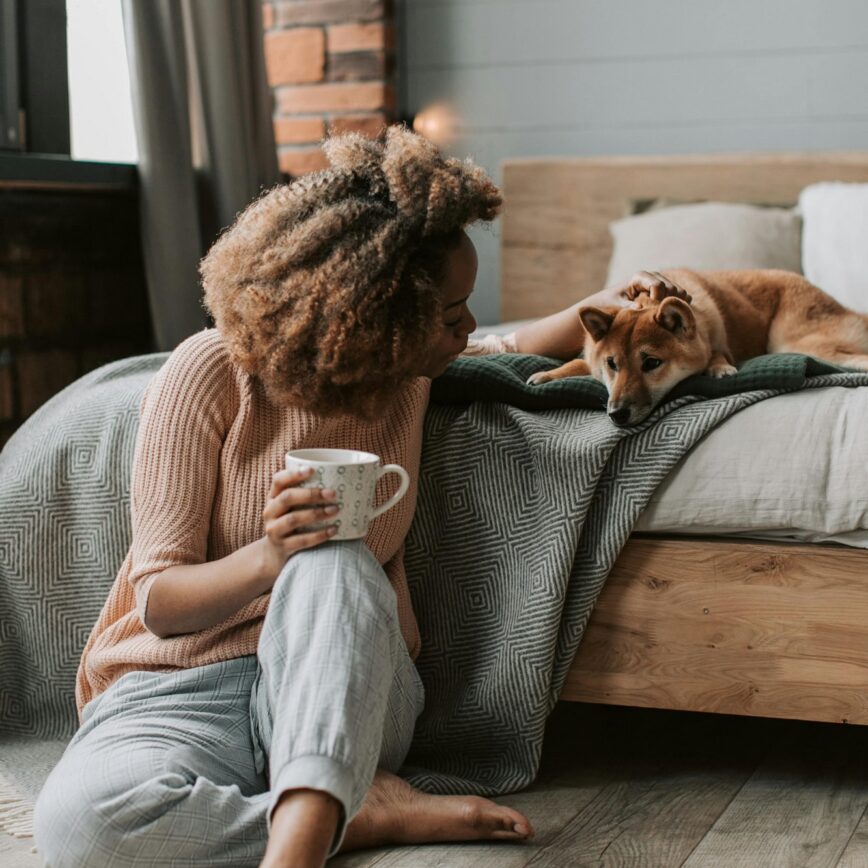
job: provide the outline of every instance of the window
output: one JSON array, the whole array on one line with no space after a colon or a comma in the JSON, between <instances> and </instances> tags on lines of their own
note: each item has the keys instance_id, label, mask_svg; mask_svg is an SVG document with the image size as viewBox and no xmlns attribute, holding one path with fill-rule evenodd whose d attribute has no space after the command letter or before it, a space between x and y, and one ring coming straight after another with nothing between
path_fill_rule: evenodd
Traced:
<instances>
[{"instance_id":1,"label":"window","mask_svg":"<svg viewBox=\"0 0 868 868\"><path fill-rule=\"evenodd\" d=\"M120 0L0 0L0 150L27 154L71 156L75 160L135 164L137 156Z\"/></svg>"},{"instance_id":2,"label":"window","mask_svg":"<svg viewBox=\"0 0 868 868\"><path fill-rule=\"evenodd\" d=\"M121 163L136 163L137 152L120 0L66 0L69 92L71 136L71 156L76 159Z\"/></svg>"}]
</instances>

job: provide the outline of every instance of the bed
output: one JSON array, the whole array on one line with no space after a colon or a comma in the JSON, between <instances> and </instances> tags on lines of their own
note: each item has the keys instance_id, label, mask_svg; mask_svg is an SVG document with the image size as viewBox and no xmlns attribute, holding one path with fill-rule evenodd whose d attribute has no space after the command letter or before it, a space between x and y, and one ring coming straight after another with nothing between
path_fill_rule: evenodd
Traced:
<instances>
[{"instance_id":1,"label":"bed","mask_svg":"<svg viewBox=\"0 0 868 868\"><path fill-rule=\"evenodd\" d=\"M762 520L722 529L687 520L683 530L674 518L653 523L658 503L646 512L607 580L561 694L562 699L595 703L868 724L868 531L842 525L822 527L794 542L786 529L762 528ZM658 200L731 202L792 206L803 188L820 180L868 181L868 155L854 153L711 156L515 159L503 163L503 209L501 319L511 322L546 316L603 287L613 247L608 224L635 211L638 203ZM744 430L741 411L713 433L725 443L729 432ZM855 502L828 482L813 509L827 513L822 497L836 491L845 508ZM849 408L849 421L868 418L858 406ZM790 395L760 403L765 414ZM782 407L783 430L798 431L798 422L786 426L786 406ZM677 487L669 502L679 502L676 476L666 482Z\"/></svg>"}]
</instances>

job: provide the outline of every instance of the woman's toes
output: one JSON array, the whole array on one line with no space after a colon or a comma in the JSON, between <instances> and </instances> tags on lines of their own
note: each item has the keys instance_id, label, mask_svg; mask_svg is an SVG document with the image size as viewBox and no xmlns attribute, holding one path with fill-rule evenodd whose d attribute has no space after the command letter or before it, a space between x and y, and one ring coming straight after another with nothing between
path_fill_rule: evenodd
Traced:
<instances>
[{"instance_id":1,"label":"woman's toes","mask_svg":"<svg viewBox=\"0 0 868 868\"><path fill-rule=\"evenodd\" d=\"M529 821L525 817L515 810L508 808L501 808L505 813L503 816L503 829L509 833L517 835L518 837L525 838L533 836L533 829Z\"/></svg>"},{"instance_id":2,"label":"woman's toes","mask_svg":"<svg viewBox=\"0 0 868 868\"><path fill-rule=\"evenodd\" d=\"M528 837L532 834L532 828L528 820L517 811L482 798L469 797L465 805L464 820L468 826L478 831L481 836L488 835L498 838L507 838L516 839Z\"/></svg>"},{"instance_id":3,"label":"woman's toes","mask_svg":"<svg viewBox=\"0 0 868 868\"><path fill-rule=\"evenodd\" d=\"M529 824L516 822L509 818L503 818L501 824L501 828L491 832L491 837L495 839L504 840L523 840L532 837L533 833Z\"/></svg>"},{"instance_id":4,"label":"woman's toes","mask_svg":"<svg viewBox=\"0 0 868 868\"><path fill-rule=\"evenodd\" d=\"M523 837L533 837L533 830L529 822L525 821L523 822L512 822L512 831Z\"/></svg>"}]
</instances>

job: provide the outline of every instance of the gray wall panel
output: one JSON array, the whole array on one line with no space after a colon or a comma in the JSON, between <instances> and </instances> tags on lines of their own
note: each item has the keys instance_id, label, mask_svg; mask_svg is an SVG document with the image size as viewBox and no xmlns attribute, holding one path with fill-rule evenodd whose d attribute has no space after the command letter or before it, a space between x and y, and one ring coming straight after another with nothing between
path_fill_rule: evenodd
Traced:
<instances>
[{"instance_id":1,"label":"gray wall panel","mask_svg":"<svg viewBox=\"0 0 868 868\"><path fill-rule=\"evenodd\" d=\"M454 2L428 2L409 0L407 7L408 40L413 49L408 61L413 68L471 66L548 62L577 59L614 58L629 60L665 56L704 56L717 53L743 54L812 49L830 49L868 44L863 0L834 0L826 6L815 0L733 0L725 4L710 4L708 0L655 0L649 3L630 0L461 0Z\"/></svg>"},{"instance_id":2,"label":"gray wall panel","mask_svg":"<svg viewBox=\"0 0 868 868\"><path fill-rule=\"evenodd\" d=\"M657 59L636 63L602 64L575 62L537 66L471 68L409 71L408 96L418 107L447 94L469 130L532 128L545 129L585 127L589 125L658 127L664 123L688 123L700 121L811 119L815 117L868 117L868 49L849 50L817 56L756 56L749 58Z\"/></svg>"}]
</instances>

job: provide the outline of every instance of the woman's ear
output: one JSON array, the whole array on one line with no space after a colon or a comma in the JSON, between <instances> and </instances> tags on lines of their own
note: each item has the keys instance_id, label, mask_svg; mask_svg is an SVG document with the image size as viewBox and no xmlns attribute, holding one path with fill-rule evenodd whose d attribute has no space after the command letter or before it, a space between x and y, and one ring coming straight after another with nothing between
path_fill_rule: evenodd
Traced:
<instances>
[{"instance_id":1,"label":"woman's ear","mask_svg":"<svg viewBox=\"0 0 868 868\"><path fill-rule=\"evenodd\" d=\"M696 330L695 318L691 307L684 301L676 297L668 297L662 301L654 315L655 321L664 328L678 336L692 337Z\"/></svg>"},{"instance_id":2,"label":"woman's ear","mask_svg":"<svg viewBox=\"0 0 868 868\"><path fill-rule=\"evenodd\" d=\"M609 310L592 307L580 308L579 315L582 323L585 329L595 342L601 340L610 329L614 318L614 313Z\"/></svg>"}]
</instances>

